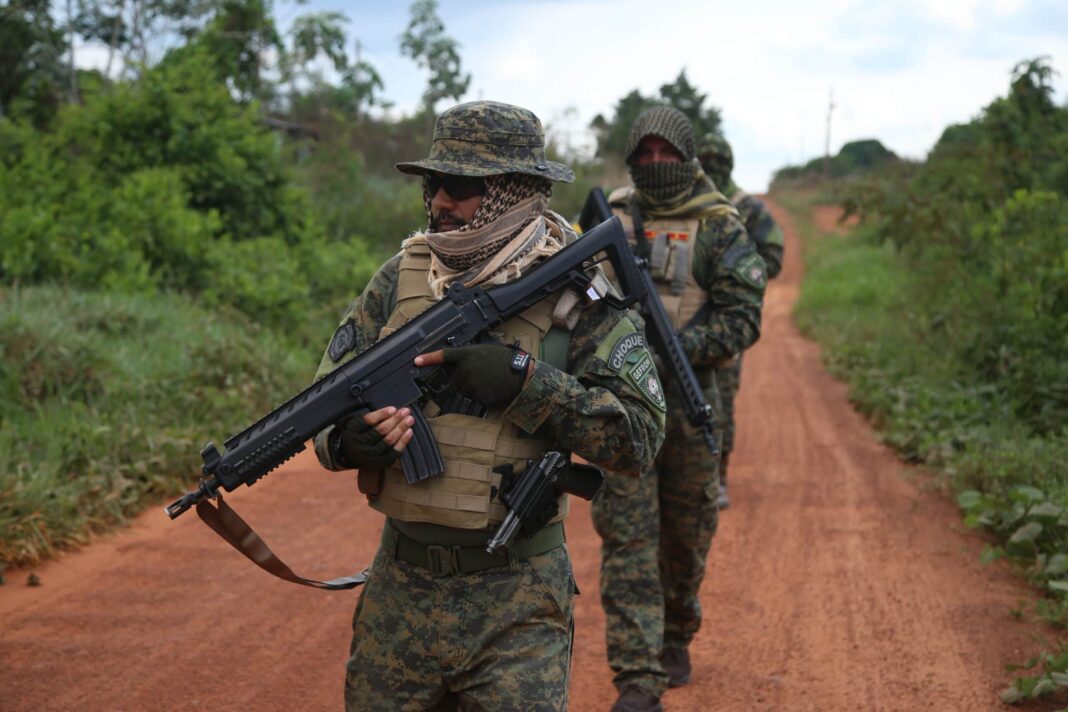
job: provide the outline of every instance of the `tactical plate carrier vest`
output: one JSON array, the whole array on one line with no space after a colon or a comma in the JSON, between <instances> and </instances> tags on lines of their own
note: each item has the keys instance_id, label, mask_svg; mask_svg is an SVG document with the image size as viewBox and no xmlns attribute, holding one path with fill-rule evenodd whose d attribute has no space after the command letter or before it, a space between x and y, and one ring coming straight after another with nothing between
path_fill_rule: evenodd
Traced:
<instances>
[{"instance_id":1,"label":"tactical plate carrier vest","mask_svg":"<svg viewBox=\"0 0 1068 712\"><path fill-rule=\"evenodd\" d=\"M693 276L692 255L701 223L699 219L662 218L644 222L645 235L651 249L650 270L657 287L657 291L674 328L678 331L708 300L708 295L697 283ZM615 191L608 197L613 214L619 216L632 247L636 244L633 222L630 214L633 191L629 186Z\"/></svg>"},{"instance_id":2,"label":"tactical plate carrier vest","mask_svg":"<svg viewBox=\"0 0 1068 712\"><path fill-rule=\"evenodd\" d=\"M371 507L391 517L406 522L422 522L465 529L484 529L502 522L507 510L499 500L502 466L511 465L517 475L524 470L528 459L537 459L548 449L545 441L528 435L502 417L502 409L493 409L483 418L456 413L443 413L432 401L423 409L446 466L444 473L409 486L398 463L384 470L380 491L369 499ZM493 336L509 346L517 340L522 349L561 369L565 368L570 333L553 326L552 311L556 300L551 297L501 325ZM406 249L400 263L395 307L379 337L383 338L436 303L428 284L431 250L425 245L415 245ZM566 494L560 496L557 522L566 516L568 508Z\"/></svg>"}]
</instances>

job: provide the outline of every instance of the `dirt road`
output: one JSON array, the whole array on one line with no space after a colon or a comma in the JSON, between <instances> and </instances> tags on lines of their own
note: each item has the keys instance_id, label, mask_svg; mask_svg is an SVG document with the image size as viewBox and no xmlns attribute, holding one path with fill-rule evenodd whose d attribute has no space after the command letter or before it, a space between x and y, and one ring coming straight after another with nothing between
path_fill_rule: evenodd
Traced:
<instances>
[{"instance_id":1,"label":"dirt road","mask_svg":"<svg viewBox=\"0 0 1068 712\"><path fill-rule=\"evenodd\" d=\"M1007 678L1002 666L1034 653L1034 627L1015 621L1009 611L1029 591L1005 566L980 566L978 537L962 529L956 509L939 494L922 491L849 406L844 387L822 371L817 347L801 338L789 319L802 275L799 245L786 214L774 209L788 235L786 272L769 288L763 340L747 355L739 407L738 441L732 467L733 507L724 514L702 595L707 619L693 646L694 683L667 694L668 710L993 710ZM126 530L38 570L42 587L25 586L26 572L15 573L0 590L0 710L338 710L355 593L323 593L274 580L241 558L190 514L172 523L156 508ZM382 518L366 508L349 476L323 473L307 453L256 487L236 493L229 500L288 562L305 575L335 577L371 560ZM599 542L583 502L575 506L567 527L579 587L571 709L606 710L615 696L605 658L598 584Z\"/></svg>"}]
</instances>

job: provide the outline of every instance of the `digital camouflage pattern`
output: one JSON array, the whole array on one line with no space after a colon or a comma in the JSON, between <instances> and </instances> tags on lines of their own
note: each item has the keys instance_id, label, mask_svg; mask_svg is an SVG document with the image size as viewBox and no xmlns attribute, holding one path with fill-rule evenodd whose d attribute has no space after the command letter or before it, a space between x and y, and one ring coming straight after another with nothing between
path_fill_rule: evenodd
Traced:
<instances>
[{"instance_id":1,"label":"digital camouflage pattern","mask_svg":"<svg viewBox=\"0 0 1068 712\"><path fill-rule=\"evenodd\" d=\"M718 458L710 454L701 434L690 426L680 404L682 395L669 383L667 433L653 469L639 480L607 472L605 485L593 502L593 523L602 540L602 561L600 579L602 602L607 618L606 635L608 658L618 690L633 684L659 696L666 690L669 680L658 659L663 646L687 647L701 625L701 609L698 592L705 573L707 558L718 521ZM720 410L716 388L708 387L704 393L719 423Z\"/></svg>"},{"instance_id":2,"label":"digital camouflage pattern","mask_svg":"<svg viewBox=\"0 0 1068 712\"><path fill-rule=\"evenodd\" d=\"M760 333L761 311L766 283L766 267L740 220L732 215L725 215L707 220L693 243L691 270L696 281L708 294L709 300L714 306L703 321L685 330L683 340L695 369L706 370L740 353L757 341Z\"/></svg>"},{"instance_id":3,"label":"digital camouflage pattern","mask_svg":"<svg viewBox=\"0 0 1068 712\"><path fill-rule=\"evenodd\" d=\"M757 249L767 266L768 279L775 278L781 272L784 255L784 234L763 202L754 196L742 191L730 180L724 192L737 207L751 239L755 242ZM735 401L739 390L743 355L737 357L718 370L716 376L723 405L724 435L723 453L732 452L735 438Z\"/></svg>"},{"instance_id":4,"label":"digital camouflage pattern","mask_svg":"<svg viewBox=\"0 0 1068 712\"><path fill-rule=\"evenodd\" d=\"M644 330L644 321L632 311L619 312L599 302L582 312L570 338L566 372L537 360L530 380L504 413L504 417L527 432L547 436L554 448L578 454L598 466L636 477L649 467L663 437L664 414L655 400L608 364L599 349L611 339ZM350 307L338 326L352 331L353 348L334 361L328 348L317 371L316 380L373 345L387 322L395 301L400 259L398 254L382 266L371 279L361 296ZM327 442L331 427L315 437L316 451L322 463L330 469L340 469L331 456Z\"/></svg>"},{"instance_id":5,"label":"digital camouflage pattern","mask_svg":"<svg viewBox=\"0 0 1068 712\"><path fill-rule=\"evenodd\" d=\"M784 255L784 234L762 201L738 188L731 178L734 165L733 151L725 138L716 134L708 134L703 139L698 153L704 171L716 184L737 208L749 236L767 266L767 279L773 279L781 272ZM735 433L734 403L739 389L742 358L740 352L737 358L729 361L717 371L717 381L723 406L724 453L732 452Z\"/></svg>"},{"instance_id":6,"label":"digital camouflage pattern","mask_svg":"<svg viewBox=\"0 0 1068 712\"><path fill-rule=\"evenodd\" d=\"M698 156L704 171L721 191L729 198L738 210L748 234L757 246L757 250L767 265L769 279L776 277L782 268L784 248L784 234L761 200L752 195L740 190L731 177L734 165L733 153L729 141L717 134L708 134L702 140Z\"/></svg>"},{"instance_id":7,"label":"digital camouflage pattern","mask_svg":"<svg viewBox=\"0 0 1068 712\"><path fill-rule=\"evenodd\" d=\"M653 470L637 481L606 473L606 484L593 503L594 523L603 540L601 571L602 604L606 613L607 649L617 689L633 684L660 696L669 682L658 660L663 646L687 647L702 622L698 591L705 572L705 563L718 520L718 456L710 455L701 435L690 427L673 384L667 383L667 434ZM682 340L719 424L723 415L715 380L715 366L746 349L759 338L761 308L766 281L764 264L738 217L732 211L706 220L692 244L691 274L713 305L703 320L685 331ZM716 438L722 440L722 431L717 427Z\"/></svg>"},{"instance_id":8,"label":"digital camouflage pattern","mask_svg":"<svg viewBox=\"0 0 1068 712\"><path fill-rule=\"evenodd\" d=\"M739 189L733 181L729 181L723 192L729 198L738 210L748 234L755 244L757 250L767 265L767 277L772 280L781 272L784 255L784 234L763 202L756 197Z\"/></svg>"},{"instance_id":9,"label":"digital camouflage pattern","mask_svg":"<svg viewBox=\"0 0 1068 712\"><path fill-rule=\"evenodd\" d=\"M479 101L457 105L441 113L435 125L430 155L426 160L397 163L396 168L404 173L421 174L430 171L459 175L482 176L509 173L519 173L543 177L555 181L571 182L574 178L574 172L566 166L546 159L544 134L541 122L536 115L524 108L499 102Z\"/></svg>"},{"instance_id":10,"label":"digital camouflage pattern","mask_svg":"<svg viewBox=\"0 0 1068 712\"><path fill-rule=\"evenodd\" d=\"M350 710L566 710L573 625L572 597L575 590L566 545L519 562L515 573L508 566L460 576L434 577L427 570L395 559L385 535L355 613L345 688L346 707Z\"/></svg>"},{"instance_id":11,"label":"digital camouflage pattern","mask_svg":"<svg viewBox=\"0 0 1068 712\"><path fill-rule=\"evenodd\" d=\"M346 683L346 709L470 709L565 709L572 633L572 575L565 546L520 562L516 572L507 567L437 578L426 570L393 559L388 547L380 548L358 606ZM594 464L636 477L650 467L663 438L664 416L661 402L626 376L644 360L617 371L608 364L612 342L639 336L644 324L639 316L597 303L581 312L567 348L566 372L537 359L531 378L501 416L559 449L578 453ZM351 347L343 353L326 349L316 379L375 344L395 305L400 261L399 254L381 267L343 317L338 330ZM328 448L329 427L315 438L316 452L325 468L341 469ZM636 352L649 360L645 343Z\"/></svg>"},{"instance_id":12,"label":"digital camouflage pattern","mask_svg":"<svg viewBox=\"0 0 1068 712\"><path fill-rule=\"evenodd\" d=\"M733 153L730 145L724 137L714 133L710 133L703 138L698 153L698 157L705 172L720 190L724 190L730 181L734 165Z\"/></svg>"}]
</instances>

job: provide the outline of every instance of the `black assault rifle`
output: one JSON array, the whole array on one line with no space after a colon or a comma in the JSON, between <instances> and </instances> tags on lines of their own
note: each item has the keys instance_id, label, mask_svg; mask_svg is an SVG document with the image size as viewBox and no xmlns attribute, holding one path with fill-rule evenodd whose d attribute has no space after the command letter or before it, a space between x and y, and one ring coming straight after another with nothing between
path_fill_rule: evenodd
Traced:
<instances>
[{"instance_id":1,"label":"black assault rifle","mask_svg":"<svg viewBox=\"0 0 1068 712\"><path fill-rule=\"evenodd\" d=\"M165 508L172 520L204 499L214 498L220 487L229 493L242 484L249 486L305 448L305 442L349 413L414 405L426 392L441 393L447 389L447 379L439 366L415 367L415 356L444 348L468 345L488 338L487 332L559 290L570 287L593 298L601 298L613 308L624 309L643 297L643 284L619 219L608 221L550 257L516 281L486 290L453 284L444 299L360 355L342 365L252 425L226 441L223 453L210 441L202 451L203 476L198 486ZM445 467L430 428L418 407L412 407L414 435L400 458L407 482L413 483L441 473ZM590 293L595 259L602 252L611 263L623 295Z\"/></svg>"},{"instance_id":2,"label":"black assault rifle","mask_svg":"<svg viewBox=\"0 0 1068 712\"><path fill-rule=\"evenodd\" d=\"M636 249L634 257L639 267L641 311L646 321L646 334L651 344L681 391L685 413L690 424L701 431L711 454L719 453L713 434L714 425L712 409L705 399L703 391L688 357L685 353L658 294L649 266L650 248L639 213L632 211ZM607 198L599 186L590 191L579 220L580 227L592 236L607 221L611 221L613 217Z\"/></svg>"}]
</instances>

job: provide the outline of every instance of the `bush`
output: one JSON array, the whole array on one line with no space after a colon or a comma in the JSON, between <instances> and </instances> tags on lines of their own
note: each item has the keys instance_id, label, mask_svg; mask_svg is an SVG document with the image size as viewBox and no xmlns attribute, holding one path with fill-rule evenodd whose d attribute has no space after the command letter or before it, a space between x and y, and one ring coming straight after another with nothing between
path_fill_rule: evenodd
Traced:
<instances>
[{"instance_id":1,"label":"bush","mask_svg":"<svg viewBox=\"0 0 1068 712\"><path fill-rule=\"evenodd\" d=\"M106 528L195 483L202 443L231 434L308 384L314 372L318 354L291 351L271 333L246 320L220 318L177 297L108 295L47 287L0 290L0 473L0 560L19 565L31 564L83 540L86 533Z\"/></svg>"}]
</instances>

